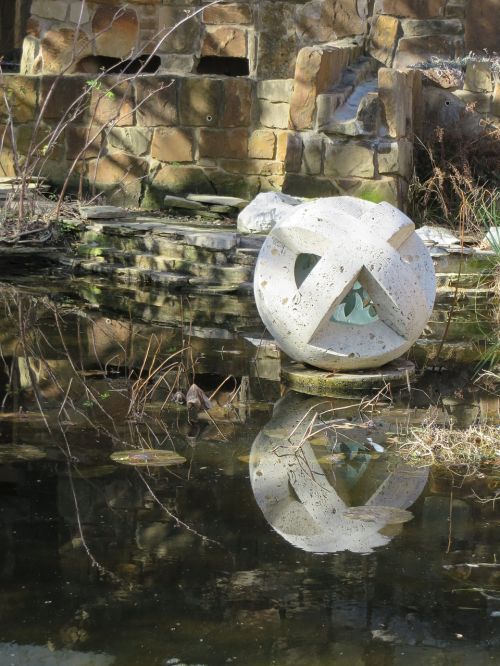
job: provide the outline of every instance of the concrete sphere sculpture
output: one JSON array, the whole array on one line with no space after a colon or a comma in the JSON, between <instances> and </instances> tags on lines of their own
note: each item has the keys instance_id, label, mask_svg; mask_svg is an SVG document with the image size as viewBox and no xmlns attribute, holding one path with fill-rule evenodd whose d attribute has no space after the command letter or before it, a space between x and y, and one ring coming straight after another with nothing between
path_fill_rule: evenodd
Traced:
<instances>
[{"instance_id":1,"label":"concrete sphere sculpture","mask_svg":"<svg viewBox=\"0 0 500 666\"><path fill-rule=\"evenodd\" d=\"M404 354L417 339L426 325L432 310L436 290L435 273L430 255L415 231L414 223L399 210L387 203L376 204L350 197L334 197L315 200L291 208L290 215L275 226L262 246L255 269L254 290L257 305L261 318L281 349L294 359L325 370L353 370L379 367Z\"/></svg>"}]
</instances>

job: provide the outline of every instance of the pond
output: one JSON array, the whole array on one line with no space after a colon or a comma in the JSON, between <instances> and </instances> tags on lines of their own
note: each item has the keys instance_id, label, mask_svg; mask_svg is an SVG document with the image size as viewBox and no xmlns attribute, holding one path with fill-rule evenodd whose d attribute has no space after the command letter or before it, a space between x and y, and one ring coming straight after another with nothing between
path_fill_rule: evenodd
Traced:
<instances>
[{"instance_id":1,"label":"pond","mask_svg":"<svg viewBox=\"0 0 500 666\"><path fill-rule=\"evenodd\" d=\"M373 400L312 398L283 390L279 383L279 353L262 336L250 297L181 296L157 292L143 306L166 314L160 324L140 315L106 280L76 278L38 268L37 280L6 273L0 286L0 665L94 666L239 665L376 666L500 663L500 575L498 557L500 514L494 499L500 485L500 469L494 465L465 476L403 462L393 445L412 425L453 420L463 428L478 420L498 426L499 396L470 386L466 372L426 373L411 390ZM191 385L199 387L188 408L183 402Z\"/></svg>"}]
</instances>

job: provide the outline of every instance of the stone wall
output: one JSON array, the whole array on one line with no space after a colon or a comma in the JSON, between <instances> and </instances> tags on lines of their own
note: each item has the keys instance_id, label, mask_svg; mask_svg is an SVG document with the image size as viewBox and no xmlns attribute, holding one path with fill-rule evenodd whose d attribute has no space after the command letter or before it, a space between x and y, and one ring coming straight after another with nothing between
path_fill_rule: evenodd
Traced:
<instances>
[{"instance_id":1,"label":"stone wall","mask_svg":"<svg viewBox=\"0 0 500 666\"><path fill-rule=\"evenodd\" d=\"M147 0L84 2L77 0L33 0L23 52L22 77L6 76L1 83L14 114L14 138L21 161L29 150L41 173L59 185L73 165L72 187L106 192L110 200L131 205L158 206L164 194L215 193L252 197L260 191L279 189L301 196L348 194L404 206L412 170L414 132L423 129L422 75L410 66L435 56L454 57L463 53L470 13L465 0L236 0L211 7L201 0ZM499 89L490 72L487 85L482 65L467 72L465 87L458 83L451 90L464 106L474 104L485 114L498 113ZM100 58L135 60L149 53L157 55L158 73L152 74L102 76ZM248 76L196 75L196 70L203 58L247 59ZM4 136L0 172L10 175L19 169L7 124L5 100L0 97L0 136ZM434 124L439 119L431 114L430 95L426 95L426 111ZM46 138L55 128L58 140L49 145ZM73 102L81 96L83 106L76 114ZM181 25L168 37L165 31L183 19ZM82 145L90 136L93 140L82 154ZM449 105L438 100L435 109Z\"/></svg>"},{"instance_id":2,"label":"stone wall","mask_svg":"<svg viewBox=\"0 0 500 666\"><path fill-rule=\"evenodd\" d=\"M289 78L293 76L297 52L305 45L324 43L349 35L362 35L367 32L368 0L242 0L207 7L207 0L133 0L126 3L116 0L87 1L83 7L81 0L32 0L32 15L26 40L23 74L63 72L74 73L99 64L98 57L133 58L139 55L155 52L161 59L160 71L172 73L195 73L201 57L208 56L248 59L250 74L263 78ZM76 56L72 46L78 43ZM168 34L176 24L176 30Z\"/></svg>"}]
</instances>

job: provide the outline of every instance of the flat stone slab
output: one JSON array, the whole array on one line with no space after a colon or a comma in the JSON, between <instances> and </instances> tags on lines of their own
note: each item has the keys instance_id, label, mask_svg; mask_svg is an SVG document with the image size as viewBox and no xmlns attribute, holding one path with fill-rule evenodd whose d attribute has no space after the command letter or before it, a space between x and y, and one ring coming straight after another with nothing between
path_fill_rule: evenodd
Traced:
<instances>
[{"instance_id":1,"label":"flat stone slab","mask_svg":"<svg viewBox=\"0 0 500 666\"><path fill-rule=\"evenodd\" d=\"M432 245L438 245L442 247L446 247L453 245L460 245L460 239L447 228L440 226L425 225L416 230L416 234L427 244Z\"/></svg>"},{"instance_id":2,"label":"flat stone slab","mask_svg":"<svg viewBox=\"0 0 500 666\"><path fill-rule=\"evenodd\" d=\"M296 362L290 362L282 365L281 379L284 384L295 391L306 394L327 397L347 397L354 396L359 397L365 393L375 392L389 385L396 387L408 385L415 376L415 367L413 363L405 359L398 359L378 369L353 372L329 372L315 369Z\"/></svg>"},{"instance_id":3,"label":"flat stone slab","mask_svg":"<svg viewBox=\"0 0 500 666\"><path fill-rule=\"evenodd\" d=\"M184 238L186 243L199 247L217 250L229 250L236 247L238 240L237 233L219 232L203 232L191 232L185 233Z\"/></svg>"},{"instance_id":4,"label":"flat stone slab","mask_svg":"<svg viewBox=\"0 0 500 666\"><path fill-rule=\"evenodd\" d=\"M215 195L191 194L187 195L187 197L190 201L208 205L212 205L231 206L229 207L240 209L244 207L249 203L247 200L236 197Z\"/></svg>"},{"instance_id":5,"label":"flat stone slab","mask_svg":"<svg viewBox=\"0 0 500 666\"><path fill-rule=\"evenodd\" d=\"M203 204L197 201L181 197L177 197L172 195L166 195L164 198L165 207L169 208L189 210L201 210L204 208Z\"/></svg>"},{"instance_id":6,"label":"flat stone slab","mask_svg":"<svg viewBox=\"0 0 500 666\"><path fill-rule=\"evenodd\" d=\"M122 219L130 216L130 213L127 209L119 207L106 205L100 205L98 206L85 206L80 208L80 214L85 219Z\"/></svg>"}]
</instances>

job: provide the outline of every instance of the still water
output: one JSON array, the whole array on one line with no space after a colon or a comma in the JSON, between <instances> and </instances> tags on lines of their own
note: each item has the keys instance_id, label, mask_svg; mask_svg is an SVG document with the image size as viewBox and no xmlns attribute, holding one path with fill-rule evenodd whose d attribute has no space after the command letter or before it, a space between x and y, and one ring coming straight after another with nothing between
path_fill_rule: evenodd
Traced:
<instances>
[{"instance_id":1,"label":"still water","mask_svg":"<svg viewBox=\"0 0 500 666\"><path fill-rule=\"evenodd\" d=\"M161 326L137 315L123 293L110 298L111 286L46 274L37 284L12 276L0 285L0 666L110 666L223 665L387 666L422 664L464 666L500 663L499 505L491 501L500 484L498 467L464 478L426 467L408 466L390 449L391 436L427 419L429 403L439 404L433 418L443 422L451 415L465 426L477 418L498 424L498 396L469 391L463 376L428 375L412 391L366 406L355 400L324 400L283 392L277 380L279 358L256 347L257 323L245 298L207 297L195 317L186 315L194 302L170 296L170 319ZM186 461L173 467L129 466L113 462L109 456L118 450L150 448L178 452ZM213 409L192 414L172 398L195 381L211 398ZM158 366L174 354L161 382Z\"/></svg>"}]
</instances>

